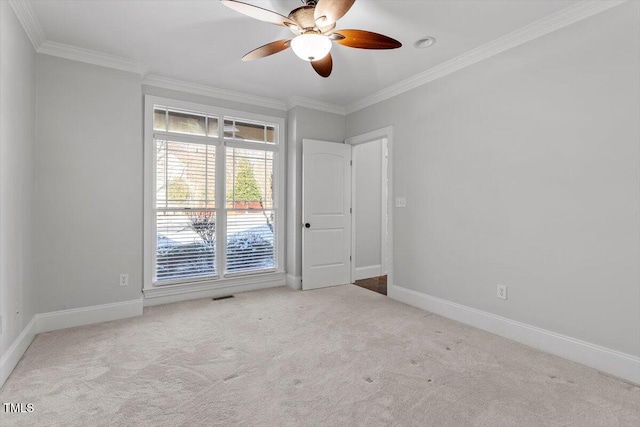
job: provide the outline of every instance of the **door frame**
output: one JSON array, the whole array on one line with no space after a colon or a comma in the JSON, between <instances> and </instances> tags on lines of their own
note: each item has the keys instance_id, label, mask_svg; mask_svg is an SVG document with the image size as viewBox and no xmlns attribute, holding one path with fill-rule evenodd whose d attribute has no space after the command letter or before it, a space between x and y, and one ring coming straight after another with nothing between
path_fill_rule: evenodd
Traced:
<instances>
[{"instance_id":1,"label":"door frame","mask_svg":"<svg viewBox=\"0 0 640 427\"><path fill-rule=\"evenodd\" d=\"M389 126L346 139L344 143L354 146L381 139L387 141L387 156L382 155L383 181L384 179L386 170L387 186L382 185L383 193L386 188L387 228L387 240L386 245L381 242L381 268L387 270L387 284L389 289L394 284L393 237L394 195L393 186L393 150L394 146L393 135L393 126ZM352 256L351 271L351 281L355 281L355 215L352 214L351 247ZM355 194L356 190L354 177L355 169L355 164L352 168L352 208L355 208ZM384 240L384 233L382 233L382 240ZM382 145L384 151L384 142Z\"/></svg>"},{"instance_id":2,"label":"door frame","mask_svg":"<svg viewBox=\"0 0 640 427\"><path fill-rule=\"evenodd\" d=\"M379 270L376 276L380 276L386 274L388 234L388 216L387 201L388 197L387 178L388 171L387 168L388 158L386 154L388 145L387 138L377 138L372 140L362 141L350 144L352 147L352 161L351 180L352 184L351 197L352 214L351 221L351 252L352 256L351 271L351 282L354 283L358 278L357 255L356 216L358 207L357 204L357 182L356 177L359 165L357 163L356 148L374 142L380 141L380 153L379 151L381 169L380 180L381 204L379 207L380 223L380 257L377 265L366 266L369 267L375 267Z\"/></svg>"}]
</instances>

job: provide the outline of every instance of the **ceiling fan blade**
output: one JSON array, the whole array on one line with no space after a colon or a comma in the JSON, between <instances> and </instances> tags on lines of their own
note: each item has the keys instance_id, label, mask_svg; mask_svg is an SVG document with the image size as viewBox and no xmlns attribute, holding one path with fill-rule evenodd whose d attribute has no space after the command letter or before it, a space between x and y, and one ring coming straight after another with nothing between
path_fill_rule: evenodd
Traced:
<instances>
[{"instance_id":1,"label":"ceiling fan blade","mask_svg":"<svg viewBox=\"0 0 640 427\"><path fill-rule=\"evenodd\" d=\"M244 61L249 61L266 57L282 51L288 49L290 46L290 39L284 39L280 40L266 44L253 50L245 55L242 59Z\"/></svg>"},{"instance_id":2,"label":"ceiling fan blade","mask_svg":"<svg viewBox=\"0 0 640 427\"><path fill-rule=\"evenodd\" d=\"M319 27L330 25L334 23L347 13L356 0L319 0L315 8L314 17Z\"/></svg>"},{"instance_id":3,"label":"ceiling fan blade","mask_svg":"<svg viewBox=\"0 0 640 427\"><path fill-rule=\"evenodd\" d=\"M286 16L277 13L260 7L234 0L221 0L222 4L236 11L253 18L266 22L281 26L290 26L297 27L297 24Z\"/></svg>"},{"instance_id":4,"label":"ceiling fan blade","mask_svg":"<svg viewBox=\"0 0 640 427\"><path fill-rule=\"evenodd\" d=\"M323 77L327 77L331 76L333 61L330 53L323 58L319 60L315 61L311 61L311 65L318 74Z\"/></svg>"},{"instance_id":5,"label":"ceiling fan blade","mask_svg":"<svg viewBox=\"0 0 640 427\"><path fill-rule=\"evenodd\" d=\"M393 49L401 47L401 43L394 39L377 33L361 30L340 30L333 33L345 37L341 39L334 39L334 42L349 47L363 49Z\"/></svg>"}]
</instances>

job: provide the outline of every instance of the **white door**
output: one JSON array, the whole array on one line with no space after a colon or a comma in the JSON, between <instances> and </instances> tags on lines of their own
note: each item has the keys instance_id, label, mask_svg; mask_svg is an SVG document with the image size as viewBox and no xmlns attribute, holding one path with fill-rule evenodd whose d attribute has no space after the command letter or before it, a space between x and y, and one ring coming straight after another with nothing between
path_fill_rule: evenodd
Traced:
<instances>
[{"instance_id":1,"label":"white door","mask_svg":"<svg viewBox=\"0 0 640 427\"><path fill-rule=\"evenodd\" d=\"M306 290L350 283L351 220L350 215L351 193L351 145L321 141L303 140L303 208L302 259L303 265L302 274L302 289Z\"/></svg>"}]
</instances>

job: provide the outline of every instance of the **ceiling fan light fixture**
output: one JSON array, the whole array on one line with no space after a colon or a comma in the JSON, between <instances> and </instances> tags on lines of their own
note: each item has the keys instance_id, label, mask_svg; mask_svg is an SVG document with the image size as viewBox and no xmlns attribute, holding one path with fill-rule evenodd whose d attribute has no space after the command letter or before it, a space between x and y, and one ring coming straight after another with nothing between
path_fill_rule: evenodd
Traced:
<instances>
[{"instance_id":1,"label":"ceiling fan light fixture","mask_svg":"<svg viewBox=\"0 0 640 427\"><path fill-rule=\"evenodd\" d=\"M316 61L322 59L330 52L332 45L332 41L327 37L321 34L315 33L306 33L296 37L291 40L291 47L296 55L300 58L306 61Z\"/></svg>"}]
</instances>

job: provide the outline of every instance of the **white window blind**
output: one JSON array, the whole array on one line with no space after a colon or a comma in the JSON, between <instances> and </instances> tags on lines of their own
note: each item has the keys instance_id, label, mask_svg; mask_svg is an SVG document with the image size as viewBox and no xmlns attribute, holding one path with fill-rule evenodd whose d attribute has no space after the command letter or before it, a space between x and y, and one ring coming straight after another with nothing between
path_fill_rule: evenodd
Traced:
<instances>
[{"instance_id":1,"label":"white window blind","mask_svg":"<svg viewBox=\"0 0 640 427\"><path fill-rule=\"evenodd\" d=\"M273 152L236 148L227 148L226 170L227 174L227 245L226 270L230 272L239 272L274 268L275 226L276 221L273 197Z\"/></svg>"}]
</instances>

